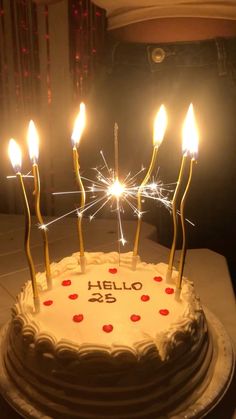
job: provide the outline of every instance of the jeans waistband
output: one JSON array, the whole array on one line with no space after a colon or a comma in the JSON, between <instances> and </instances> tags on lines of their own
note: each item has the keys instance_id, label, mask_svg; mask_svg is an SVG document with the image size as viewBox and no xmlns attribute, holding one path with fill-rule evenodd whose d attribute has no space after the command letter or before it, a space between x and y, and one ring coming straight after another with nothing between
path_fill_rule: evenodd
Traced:
<instances>
[{"instance_id":1,"label":"jeans waistband","mask_svg":"<svg viewBox=\"0 0 236 419\"><path fill-rule=\"evenodd\" d=\"M123 66L147 66L153 71L157 71L169 66L184 66L184 67L217 65L220 76L227 73L227 65L229 62L236 61L236 38L215 38L217 39L189 42L163 43L148 44L138 43L129 43L117 42L112 44L110 48L110 63L112 68L122 65Z\"/></svg>"}]
</instances>

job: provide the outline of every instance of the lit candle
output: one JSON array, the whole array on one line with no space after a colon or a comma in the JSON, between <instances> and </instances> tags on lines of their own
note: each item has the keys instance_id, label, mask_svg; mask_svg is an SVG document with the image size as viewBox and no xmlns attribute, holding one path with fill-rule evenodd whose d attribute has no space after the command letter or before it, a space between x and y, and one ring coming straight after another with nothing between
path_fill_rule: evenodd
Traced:
<instances>
[{"instance_id":1,"label":"lit candle","mask_svg":"<svg viewBox=\"0 0 236 419\"><path fill-rule=\"evenodd\" d=\"M159 147L163 140L165 133L167 125L167 116L166 111L164 105L161 106L159 110L154 121L153 134L153 151L151 160L150 165L145 177L140 186L138 190L137 198L138 220L135 239L133 251L132 263L132 267L135 271L138 257L138 250L139 242L141 227L141 195L143 189L149 180L151 175L154 168L157 157Z\"/></svg>"},{"instance_id":2,"label":"lit candle","mask_svg":"<svg viewBox=\"0 0 236 419\"><path fill-rule=\"evenodd\" d=\"M35 210L37 218L40 224L42 233L44 249L44 255L46 274L47 283L48 289L52 289L52 282L50 266L49 250L47 233L45 228L43 228L44 224L40 208L40 179L38 166L39 144L39 137L34 122L31 120L28 127L28 131L27 136L29 152L30 158L32 162L32 167L34 180L34 184Z\"/></svg>"},{"instance_id":3,"label":"lit candle","mask_svg":"<svg viewBox=\"0 0 236 419\"><path fill-rule=\"evenodd\" d=\"M176 293L176 298L179 299L181 290L182 280L185 260L186 254L186 240L185 221L184 212L187 195L188 194L192 178L194 164L197 162L197 158L199 138L194 113L193 106L194 105L190 104L185 121L183 128L183 149L187 156L191 159L190 164L188 180L186 186L181 202L180 209L180 213L182 230L183 240L180 259Z\"/></svg>"},{"instance_id":4,"label":"lit candle","mask_svg":"<svg viewBox=\"0 0 236 419\"><path fill-rule=\"evenodd\" d=\"M85 107L84 103L80 103L80 110L78 115L75 121L74 126L73 132L71 137L73 148L73 162L74 168L77 184L79 188L81 193L80 210L78 213L78 230L80 250L80 260L81 270L83 274L85 271L85 266L84 247L82 229L82 222L83 212L85 204L86 195L85 194L85 190L81 179L80 172L79 155L77 147L78 147L80 140L84 130L86 120L86 116Z\"/></svg>"},{"instance_id":5,"label":"lit candle","mask_svg":"<svg viewBox=\"0 0 236 419\"><path fill-rule=\"evenodd\" d=\"M31 279L33 292L33 298L34 302L35 312L40 312L40 303L36 281L35 269L30 249L30 239L31 223L31 219L29 207L25 189L23 179L21 173L21 165L22 161L21 152L20 148L14 139L9 140L9 146L8 150L10 159L21 189L23 199L25 214L25 250L30 272Z\"/></svg>"}]
</instances>

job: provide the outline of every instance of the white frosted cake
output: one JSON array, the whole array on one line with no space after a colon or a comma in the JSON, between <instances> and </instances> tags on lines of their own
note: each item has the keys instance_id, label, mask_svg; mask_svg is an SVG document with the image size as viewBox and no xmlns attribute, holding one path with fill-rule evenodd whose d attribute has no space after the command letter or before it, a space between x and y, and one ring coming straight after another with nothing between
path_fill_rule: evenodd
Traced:
<instances>
[{"instance_id":1,"label":"white frosted cake","mask_svg":"<svg viewBox=\"0 0 236 419\"><path fill-rule=\"evenodd\" d=\"M80 274L79 255L75 254L51 265L53 276L53 290L47 290L45 274L37 274L37 280L40 291L40 313L34 313L31 281L27 282L19 296L13 310L13 317L7 332L4 361L7 372L11 379L29 401L48 417L58 419L79 418L83 419L90 418L110 419L183 417L180 413L203 392L211 376L212 345L204 314L191 282L184 280L180 300L175 299L175 283L167 285L165 281L166 265L161 263L156 265L139 262L135 271L131 269L131 253L121 254L120 262L118 253L88 253L86 257L86 274Z\"/></svg>"}]
</instances>

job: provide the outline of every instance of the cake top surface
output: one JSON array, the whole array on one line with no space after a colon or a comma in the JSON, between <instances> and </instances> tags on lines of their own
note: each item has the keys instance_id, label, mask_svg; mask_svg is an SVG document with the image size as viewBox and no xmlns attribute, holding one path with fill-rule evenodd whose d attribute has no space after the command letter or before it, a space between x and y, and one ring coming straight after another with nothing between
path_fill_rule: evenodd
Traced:
<instances>
[{"instance_id":1,"label":"cake top surface","mask_svg":"<svg viewBox=\"0 0 236 419\"><path fill-rule=\"evenodd\" d=\"M165 280L166 264L153 265L142 262L138 263L136 270L131 269L131 253L122 254L119 261L119 256L116 252L107 254L99 253L92 253L86 254L87 265L85 274L81 274L78 253L63 259L58 263L52 264L53 280L53 289L47 291L45 273L37 274L37 281L41 289L40 294L40 313L33 313L33 300L31 282L27 283L18 298L14 311L16 315L14 321L21 321L28 331L33 331L36 340L48 339L55 345L65 343L73 348L91 350L101 349L110 351L127 350L136 353L147 344L154 343L158 346L160 355L165 356L163 348L166 335L171 336L181 325L185 325L191 320L196 308L197 303L193 304L193 289L190 283L184 282L180 301L175 300L175 284L168 285Z\"/></svg>"}]
</instances>

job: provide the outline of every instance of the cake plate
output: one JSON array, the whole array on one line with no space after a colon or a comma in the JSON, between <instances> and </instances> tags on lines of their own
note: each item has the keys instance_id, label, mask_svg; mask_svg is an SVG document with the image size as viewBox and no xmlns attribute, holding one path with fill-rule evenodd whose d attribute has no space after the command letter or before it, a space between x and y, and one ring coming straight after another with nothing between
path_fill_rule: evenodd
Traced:
<instances>
[{"instance_id":1,"label":"cake plate","mask_svg":"<svg viewBox=\"0 0 236 419\"><path fill-rule=\"evenodd\" d=\"M201 386L194 391L194 401L191 396L185 401L183 406L179 406L178 412L173 415L173 413L164 417L171 419L192 419L203 418L212 411L224 396L229 387L234 374L235 356L232 343L222 324L214 314L204 307L204 312L206 316L209 328L212 335L214 350L212 360L214 371L210 382L205 389L204 381ZM30 402L10 378L7 373L4 363L4 343L7 331L8 323L0 330L0 392L9 405L18 413L25 418L38 419L56 419L48 415L45 408L45 413Z\"/></svg>"}]
</instances>

